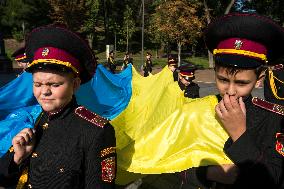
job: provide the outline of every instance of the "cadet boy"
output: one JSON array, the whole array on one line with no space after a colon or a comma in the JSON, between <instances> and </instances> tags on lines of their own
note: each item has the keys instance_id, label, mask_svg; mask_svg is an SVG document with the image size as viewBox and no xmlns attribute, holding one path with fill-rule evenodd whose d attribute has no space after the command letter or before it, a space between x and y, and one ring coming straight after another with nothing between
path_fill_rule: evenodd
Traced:
<instances>
[{"instance_id":1,"label":"cadet boy","mask_svg":"<svg viewBox=\"0 0 284 189\"><path fill-rule=\"evenodd\" d=\"M133 64L133 59L131 58L129 53L127 52L126 51L123 62L122 70L126 69L129 64Z\"/></svg>"},{"instance_id":2,"label":"cadet boy","mask_svg":"<svg viewBox=\"0 0 284 189\"><path fill-rule=\"evenodd\" d=\"M228 132L229 137L224 146L224 151L234 164L193 168L183 172L183 183L181 188L187 189L192 188L208 188L212 187L219 188L220 185L225 184L222 188L236 188L240 189L247 188L278 188L283 180L283 145L281 151L277 146L277 136L281 131L281 124L283 127L283 109L277 109L275 105L258 98L252 98L251 93L254 87L259 85L264 76L264 72L266 64L271 64L278 58L283 55L284 32L282 28L269 19L255 14L229 14L218 19L210 24L205 32L205 42L210 51L214 54L215 64L216 85L219 91L219 103L216 107L216 116L224 128Z\"/></svg>"},{"instance_id":3,"label":"cadet boy","mask_svg":"<svg viewBox=\"0 0 284 189\"><path fill-rule=\"evenodd\" d=\"M169 56L168 59L168 67L173 73L173 75L174 81L178 81L179 76L178 73L178 68L177 70L178 64L175 58L171 56Z\"/></svg>"},{"instance_id":4,"label":"cadet boy","mask_svg":"<svg viewBox=\"0 0 284 189\"><path fill-rule=\"evenodd\" d=\"M108 62L108 66L110 71L114 74L116 69L116 63L114 57L114 52L112 51L109 52Z\"/></svg>"},{"instance_id":5,"label":"cadet boy","mask_svg":"<svg viewBox=\"0 0 284 189\"><path fill-rule=\"evenodd\" d=\"M150 76L149 75L149 73L153 72L152 71L152 59L151 61L152 54L148 52L146 54L146 60L143 66L144 77Z\"/></svg>"},{"instance_id":6,"label":"cadet boy","mask_svg":"<svg viewBox=\"0 0 284 189\"><path fill-rule=\"evenodd\" d=\"M192 66L187 65L183 65L178 68L179 70L179 79L178 83L180 87L181 90L184 91L184 96L190 98L198 98L200 97L199 93L199 89L200 89L199 85L193 82L193 81L195 78L194 71L195 73L196 68Z\"/></svg>"},{"instance_id":7,"label":"cadet boy","mask_svg":"<svg viewBox=\"0 0 284 189\"><path fill-rule=\"evenodd\" d=\"M12 142L13 146L0 160L0 173L4 178L0 179L0 185L12 188L90 188L114 188L114 182L116 171L115 135L113 127L109 124L108 120L96 114L77 104L74 94L80 83L84 83L92 78L96 67L94 56L91 50L85 42L76 34L64 28L52 25L38 28L33 30L26 41L26 50L27 56L34 58L25 71L33 73L33 89L34 95L41 106L43 110L36 123L33 129L25 128L13 138Z\"/></svg>"},{"instance_id":8,"label":"cadet boy","mask_svg":"<svg viewBox=\"0 0 284 189\"><path fill-rule=\"evenodd\" d=\"M23 68L23 72L24 71L26 67L27 67L29 63L29 59L26 57L25 48L26 47L22 47L18 49L11 55L14 58L17 63L19 67Z\"/></svg>"}]
</instances>

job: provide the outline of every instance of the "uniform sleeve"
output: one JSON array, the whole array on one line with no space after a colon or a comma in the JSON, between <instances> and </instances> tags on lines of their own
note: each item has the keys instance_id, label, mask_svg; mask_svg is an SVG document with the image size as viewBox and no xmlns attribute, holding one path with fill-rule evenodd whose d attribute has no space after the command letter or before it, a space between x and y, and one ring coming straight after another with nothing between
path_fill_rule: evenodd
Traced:
<instances>
[{"instance_id":1,"label":"uniform sleeve","mask_svg":"<svg viewBox=\"0 0 284 189\"><path fill-rule=\"evenodd\" d=\"M20 167L15 164L13 160L14 154L14 152L12 152L8 151L4 156L0 158L0 186L8 187L16 184L18 180L20 172Z\"/></svg>"},{"instance_id":2,"label":"uniform sleeve","mask_svg":"<svg viewBox=\"0 0 284 189\"><path fill-rule=\"evenodd\" d=\"M283 123L282 118L278 118L281 116L271 116L268 121L264 122L262 126L267 128L266 130L262 130L262 134L257 135L255 131L253 132L248 129L238 140L234 142L229 138L224 147L224 151L233 162L239 167L240 171L239 177L237 181L244 183L246 182L250 184L254 188L260 188L266 186L269 188L276 188L283 179L283 162L284 158L280 156L275 149L276 140L275 137L276 133L279 129ZM263 137L263 144L256 144L256 137ZM264 134L263 131L267 131Z\"/></svg>"},{"instance_id":3,"label":"uniform sleeve","mask_svg":"<svg viewBox=\"0 0 284 189\"><path fill-rule=\"evenodd\" d=\"M110 189L115 188L116 164L117 163L116 158L116 148L115 150L116 145L115 132L112 126L109 123L102 128L100 132L93 141L86 153L85 166L85 189L94 189L92 188L101 189Z\"/></svg>"}]
</instances>

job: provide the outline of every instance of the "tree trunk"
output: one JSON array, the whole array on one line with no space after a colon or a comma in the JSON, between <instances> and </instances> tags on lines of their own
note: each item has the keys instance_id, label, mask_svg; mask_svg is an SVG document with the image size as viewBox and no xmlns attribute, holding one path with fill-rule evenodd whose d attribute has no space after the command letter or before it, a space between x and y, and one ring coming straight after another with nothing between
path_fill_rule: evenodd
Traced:
<instances>
[{"instance_id":1,"label":"tree trunk","mask_svg":"<svg viewBox=\"0 0 284 189\"><path fill-rule=\"evenodd\" d=\"M88 36L87 34L87 40L89 45L92 50L93 48L93 37L94 39L93 34L89 34Z\"/></svg>"},{"instance_id":2,"label":"tree trunk","mask_svg":"<svg viewBox=\"0 0 284 189\"><path fill-rule=\"evenodd\" d=\"M128 20L127 22L127 46L126 50L128 53L129 49L129 33L128 35L129 30L128 25Z\"/></svg>"},{"instance_id":3,"label":"tree trunk","mask_svg":"<svg viewBox=\"0 0 284 189\"><path fill-rule=\"evenodd\" d=\"M206 0L202 1L204 2L205 12L207 22L208 26L210 22L211 22L209 9L207 4ZM212 53L208 50L208 54L209 68L213 68L214 66L213 57Z\"/></svg>"},{"instance_id":4,"label":"tree trunk","mask_svg":"<svg viewBox=\"0 0 284 189\"><path fill-rule=\"evenodd\" d=\"M178 66L180 66L181 62L181 46L182 46L181 42L178 42Z\"/></svg>"}]
</instances>

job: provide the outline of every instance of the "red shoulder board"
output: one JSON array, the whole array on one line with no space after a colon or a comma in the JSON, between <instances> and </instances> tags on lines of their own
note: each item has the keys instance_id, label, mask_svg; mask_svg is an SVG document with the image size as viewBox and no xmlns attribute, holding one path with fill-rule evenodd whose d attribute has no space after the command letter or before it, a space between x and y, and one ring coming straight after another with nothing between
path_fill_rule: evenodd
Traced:
<instances>
[{"instance_id":1,"label":"red shoulder board","mask_svg":"<svg viewBox=\"0 0 284 189\"><path fill-rule=\"evenodd\" d=\"M283 69L284 65L283 67L283 64L278 64L274 66L273 65L273 70L279 70Z\"/></svg>"},{"instance_id":2,"label":"red shoulder board","mask_svg":"<svg viewBox=\"0 0 284 189\"><path fill-rule=\"evenodd\" d=\"M75 109L75 113L82 118L96 125L97 126L102 127L103 129L104 125L106 125L109 121L109 120L98 115L97 114L90 111L84 107L82 106L79 107Z\"/></svg>"},{"instance_id":3,"label":"red shoulder board","mask_svg":"<svg viewBox=\"0 0 284 189\"><path fill-rule=\"evenodd\" d=\"M252 99L252 103L257 106L272 112L282 115L284 115L284 106L283 106L269 102L264 100L257 97L253 97Z\"/></svg>"}]
</instances>

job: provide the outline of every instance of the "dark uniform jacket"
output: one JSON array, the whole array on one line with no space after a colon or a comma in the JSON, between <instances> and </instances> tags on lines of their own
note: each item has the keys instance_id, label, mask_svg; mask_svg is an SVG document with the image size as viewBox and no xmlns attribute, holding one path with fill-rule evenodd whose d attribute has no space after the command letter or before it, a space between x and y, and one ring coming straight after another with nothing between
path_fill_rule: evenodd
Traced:
<instances>
[{"instance_id":1,"label":"dark uniform jacket","mask_svg":"<svg viewBox=\"0 0 284 189\"><path fill-rule=\"evenodd\" d=\"M193 82L192 82L187 86L186 86L180 81L178 81L179 86L182 91L184 91L184 96L190 98L197 98L201 97L199 95L199 89L200 89L199 85Z\"/></svg>"},{"instance_id":2,"label":"dark uniform jacket","mask_svg":"<svg viewBox=\"0 0 284 189\"><path fill-rule=\"evenodd\" d=\"M175 69L173 72L173 77L174 81L178 81L179 73L178 69Z\"/></svg>"},{"instance_id":3,"label":"dark uniform jacket","mask_svg":"<svg viewBox=\"0 0 284 189\"><path fill-rule=\"evenodd\" d=\"M126 69L129 64L133 64L133 59L131 58L129 58L123 61L123 69Z\"/></svg>"},{"instance_id":4,"label":"dark uniform jacket","mask_svg":"<svg viewBox=\"0 0 284 189\"><path fill-rule=\"evenodd\" d=\"M108 66L111 72L114 73L115 73L116 68L116 64L114 58L113 57L109 57L108 60Z\"/></svg>"},{"instance_id":5,"label":"dark uniform jacket","mask_svg":"<svg viewBox=\"0 0 284 189\"><path fill-rule=\"evenodd\" d=\"M234 143L230 137L224 145L224 150L227 155L240 170L239 175L236 181L233 185L224 185L210 182L206 178L207 166L189 169L186 171L182 172L182 189L198 189L196 188L205 189L213 187L215 188L234 189L258 189L262 188L269 189L279 188L279 184L284 180L283 176L284 168L283 163L284 157L279 154L275 149L276 141L275 134L281 131L281 125L284 124L282 116L267 110L266 109L253 104L252 100L257 104L262 104L267 105L262 99L253 99L250 97L245 100L247 121L246 120L247 128L246 132L236 141Z\"/></svg>"},{"instance_id":6,"label":"dark uniform jacket","mask_svg":"<svg viewBox=\"0 0 284 189\"><path fill-rule=\"evenodd\" d=\"M150 73L152 72L152 63L151 59L147 59L144 65L143 64L144 77L147 77L149 74Z\"/></svg>"},{"instance_id":7,"label":"dark uniform jacket","mask_svg":"<svg viewBox=\"0 0 284 189\"><path fill-rule=\"evenodd\" d=\"M184 96L190 98L197 98L201 97L199 95L199 90L200 88L198 84L192 82L187 86L185 87Z\"/></svg>"},{"instance_id":8,"label":"dark uniform jacket","mask_svg":"<svg viewBox=\"0 0 284 189\"><path fill-rule=\"evenodd\" d=\"M28 168L28 181L25 188L48 188L53 189L57 188L72 189L97 189L114 188L114 181L116 172L115 133L113 127L109 124L107 120L89 111L83 107L77 105L74 98L71 103L64 108L61 112L53 115L49 115L45 112L42 113L36 126L36 145L32 154L22 165L18 166L13 162L13 152L8 152L0 159L0 175L2 175L2 185L15 188L19 178L25 168Z\"/></svg>"}]
</instances>

